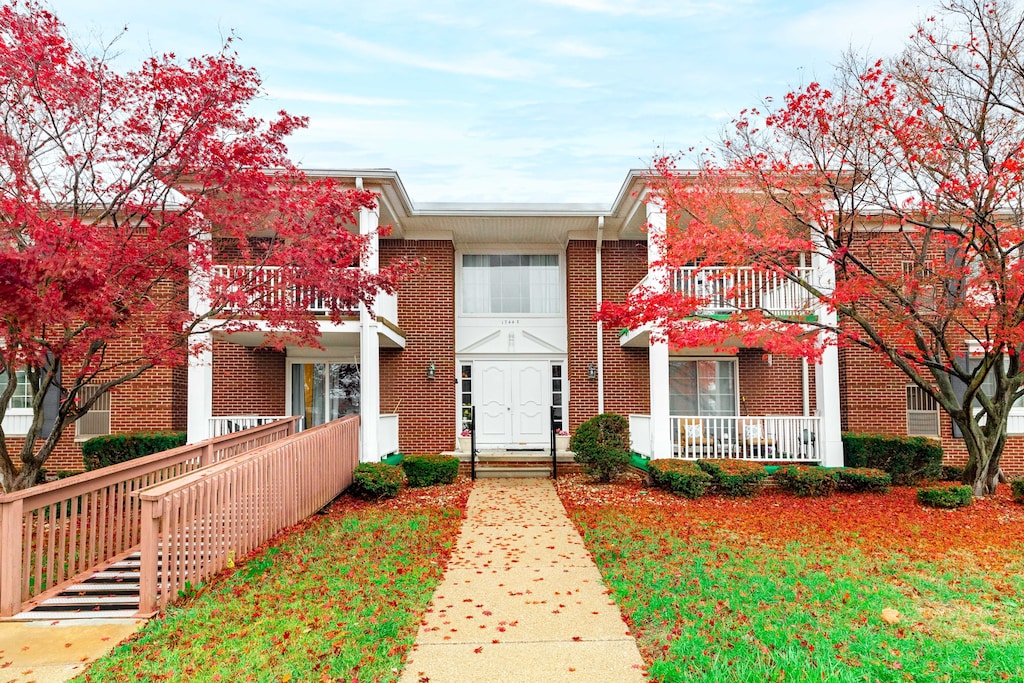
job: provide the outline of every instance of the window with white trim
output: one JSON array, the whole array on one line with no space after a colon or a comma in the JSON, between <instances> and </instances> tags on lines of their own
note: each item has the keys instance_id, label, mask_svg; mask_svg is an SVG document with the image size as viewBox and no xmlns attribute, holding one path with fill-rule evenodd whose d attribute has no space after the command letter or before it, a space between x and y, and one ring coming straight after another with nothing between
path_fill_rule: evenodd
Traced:
<instances>
[{"instance_id":1,"label":"window with white trim","mask_svg":"<svg viewBox=\"0 0 1024 683\"><path fill-rule=\"evenodd\" d=\"M674 359L669 361L670 414L676 416L736 416L737 397L736 362L732 360L697 359L693 360Z\"/></svg>"},{"instance_id":2,"label":"window with white trim","mask_svg":"<svg viewBox=\"0 0 1024 683\"><path fill-rule=\"evenodd\" d=\"M555 429L565 429L564 424L563 403L564 389L563 366L560 362L551 364L551 390L552 394L551 403L554 409L553 421Z\"/></svg>"},{"instance_id":3,"label":"window with white trim","mask_svg":"<svg viewBox=\"0 0 1024 683\"><path fill-rule=\"evenodd\" d=\"M554 254L538 255L495 255L465 254L462 258L462 312L466 314L558 314L562 310L560 285L559 256Z\"/></svg>"},{"instance_id":4,"label":"window with white trim","mask_svg":"<svg viewBox=\"0 0 1024 683\"><path fill-rule=\"evenodd\" d=\"M17 386L9 404L8 408L14 410L30 410L32 406L32 393L27 374L23 369L15 372ZM6 385L5 373L0 371L0 385Z\"/></svg>"}]
</instances>

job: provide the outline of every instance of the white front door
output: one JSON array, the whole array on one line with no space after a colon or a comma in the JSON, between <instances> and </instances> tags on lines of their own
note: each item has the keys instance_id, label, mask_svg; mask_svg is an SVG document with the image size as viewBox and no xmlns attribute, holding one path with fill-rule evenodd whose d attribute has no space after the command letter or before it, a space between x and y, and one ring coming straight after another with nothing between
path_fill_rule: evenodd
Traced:
<instances>
[{"instance_id":1,"label":"white front door","mask_svg":"<svg viewBox=\"0 0 1024 683\"><path fill-rule=\"evenodd\" d=\"M549 441L549 405L551 398L550 363L543 361L482 361L474 361L474 402L477 407L477 444L483 447L544 447Z\"/></svg>"}]
</instances>

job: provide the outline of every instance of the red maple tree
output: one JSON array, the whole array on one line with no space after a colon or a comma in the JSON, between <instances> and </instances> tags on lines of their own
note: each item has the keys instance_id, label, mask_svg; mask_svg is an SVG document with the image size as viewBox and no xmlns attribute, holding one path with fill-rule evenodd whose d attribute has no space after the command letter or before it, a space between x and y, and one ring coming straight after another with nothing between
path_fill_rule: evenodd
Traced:
<instances>
[{"instance_id":1,"label":"red maple tree","mask_svg":"<svg viewBox=\"0 0 1024 683\"><path fill-rule=\"evenodd\" d=\"M737 117L720 145L699 155L695 172L679 171L676 157L658 159L650 177L651 193L664 205L668 225L664 235L653 235L663 256L653 270L665 275L634 292L623 305L606 305L599 315L623 327L649 324L673 346L761 347L769 352L814 358L830 343L869 349L880 362L894 367L936 402L962 434L969 459L964 478L979 496L995 491L1012 408L1024 398L1024 246L1024 16L1010 4L961 0L920 24L901 53L890 60L866 61L851 52L838 67L830 87L815 82ZM722 316L723 300L733 314ZM688 277L672 279L683 268Z\"/></svg>"},{"instance_id":2,"label":"red maple tree","mask_svg":"<svg viewBox=\"0 0 1024 683\"><path fill-rule=\"evenodd\" d=\"M134 71L117 72L106 49L97 56L82 53L69 41L57 16L33 2L0 7L0 388L0 421L15 404L33 409L30 429L18 447L0 428L0 483L6 492L32 485L67 427L86 413L105 392L157 366L179 366L186 361L196 331L252 329L255 319L278 332L271 342L317 345L317 323L309 309L310 301L326 302L335 321L360 302L372 305L377 291L391 292L413 264L390 263L373 273L353 266L366 258L372 237L353 230L361 210L375 208L372 193L342 188L329 180L311 181L288 160L284 139L307 121L283 112L269 122L246 113L247 105L261 93L258 73L239 64L229 39L218 54L181 61L172 54L150 57ZM227 248L234 262L254 267L215 268L215 257Z\"/></svg>"}]
</instances>

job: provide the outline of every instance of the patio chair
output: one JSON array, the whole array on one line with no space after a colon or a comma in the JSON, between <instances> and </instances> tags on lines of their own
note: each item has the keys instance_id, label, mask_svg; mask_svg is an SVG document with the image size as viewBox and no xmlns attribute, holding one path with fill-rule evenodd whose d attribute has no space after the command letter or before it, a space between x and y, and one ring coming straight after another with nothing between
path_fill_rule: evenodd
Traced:
<instances>
[{"instance_id":1,"label":"patio chair","mask_svg":"<svg viewBox=\"0 0 1024 683\"><path fill-rule=\"evenodd\" d=\"M740 450L742 454L761 458L773 455L775 450L775 440L765 435L763 422L759 419L740 421Z\"/></svg>"},{"instance_id":2,"label":"patio chair","mask_svg":"<svg viewBox=\"0 0 1024 683\"><path fill-rule=\"evenodd\" d=\"M680 442L677 446L680 457L699 457L715 452L716 439L705 434L703 423L698 420L685 421L680 436Z\"/></svg>"}]
</instances>

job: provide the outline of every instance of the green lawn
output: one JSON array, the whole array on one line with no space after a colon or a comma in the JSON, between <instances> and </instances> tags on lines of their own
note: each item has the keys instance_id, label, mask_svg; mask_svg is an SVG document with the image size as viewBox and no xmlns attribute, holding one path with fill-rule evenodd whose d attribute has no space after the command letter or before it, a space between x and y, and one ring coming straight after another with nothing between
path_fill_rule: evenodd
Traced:
<instances>
[{"instance_id":1,"label":"green lawn","mask_svg":"<svg viewBox=\"0 0 1024 683\"><path fill-rule=\"evenodd\" d=\"M318 515L282 535L261 552L206 587L184 605L170 608L164 617L150 622L137 636L91 666L78 681L324 681L392 681L397 679L404 655L412 645L420 619L439 580L462 518L469 484L462 480L454 485L405 492L397 501L371 505L343 497L324 515Z\"/></svg>"},{"instance_id":2,"label":"green lawn","mask_svg":"<svg viewBox=\"0 0 1024 683\"><path fill-rule=\"evenodd\" d=\"M1024 507L1010 502L1008 492L958 511L929 510L916 505L913 489L897 489L885 496L837 494L827 499L799 499L777 491L742 500L711 497L691 502L629 484L598 487L571 480L559 482L560 492L640 645L653 681L896 681L935 682L1024 681L1024 554L1019 543L1024 536Z\"/></svg>"}]
</instances>

